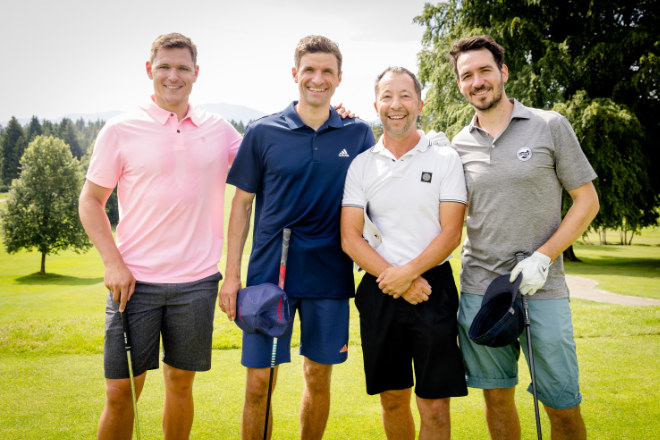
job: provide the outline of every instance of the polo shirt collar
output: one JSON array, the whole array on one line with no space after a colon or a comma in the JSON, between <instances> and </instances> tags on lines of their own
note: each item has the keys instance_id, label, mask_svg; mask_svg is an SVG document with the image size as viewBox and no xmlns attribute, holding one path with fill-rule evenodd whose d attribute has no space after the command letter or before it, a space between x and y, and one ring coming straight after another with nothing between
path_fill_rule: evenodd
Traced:
<instances>
[{"instance_id":1,"label":"polo shirt collar","mask_svg":"<svg viewBox=\"0 0 660 440\"><path fill-rule=\"evenodd\" d=\"M425 135L427 134L422 134L417 144L409 151L403 155L400 159L403 158L427 151L430 147L431 143L430 139ZM383 141L383 136L381 136L376 144L370 151L375 154L378 154L392 158L394 157L392 153L384 146Z\"/></svg>"},{"instance_id":2,"label":"polo shirt collar","mask_svg":"<svg viewBox=\"0 0 660 440\"><path fill-rule=\"evenodd\" d=\"M295 110L295 106L299 101L294 101L283 110L282 114L286 122L292 130L297 129L302 127L306 127L306 125ZM330 118L317 130L320 131L327 127L339 128L343 127L343 121L334 108L335 107L329 106L330 114Z\"/></svg>"},{"instance_id":3,"label":"polo shirt collar","mask_svg":"<svg viewBox=\"0 0 660 440\"><path fill-rule=\"evenodd\" d=\"M509 122L510 123L514 119L528 119L532 116L530 110L514 98L509 101L513 102L514 106ZM468 127L470 132L476 129L481 129L477 123L477 117L476 112Z\"/></svg>"},{"instance_id":4,"label":"polo shirt collar","mask_svg":"<svg viewBox=\"0 0 660 440\"><path fill-rule=\"evenodd\" d=\"M152 118L164 126L168 120L171 116L172 112L164 109L157 105L154 99L153 94L148 101L146 107L147 112L149 113ZM200 110L193 106L189 104L188 109L186 116L181 121L188 119L196 126L198 126L202 118L201 117Z\"/></svg>"}]
</instances>

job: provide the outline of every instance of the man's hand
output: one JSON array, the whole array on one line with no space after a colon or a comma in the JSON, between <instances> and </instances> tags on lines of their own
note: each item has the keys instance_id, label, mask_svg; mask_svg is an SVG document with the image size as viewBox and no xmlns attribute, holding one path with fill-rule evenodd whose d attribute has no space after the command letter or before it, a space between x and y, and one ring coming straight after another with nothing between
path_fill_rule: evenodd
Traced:
<instances>
[{"instance_id":1,"label":"man's hand","mask_svg":"<svg viewBox=\"0 0 660 440\"><path fill-rule=\"evenodd\" d=\"M241 281L231 281L226 279L223 283L220 290L218 298L218 303L220 308L227 316L230 321L234 321L236 316L236 307L237 293L242 287Z\"/></svg>"},{"instance_id":2,"label":"man's hand","mask_svg":"<svg viewBox=\"0 0 660 440\"><path fill-rule=\"evenodd\" d=\"M112 292L113 300L115 302L119 302L119 312L124 312L127 303L133 295L135 287L136 279L130 271L123 262L116 265L108 265L105 270L104 279L105 286Z\"/></svg>"},{"instance_id":3,"label":"man's hand","mask_svg":"<svg viewBox=\"0 0 660 440\"><path fill-rule=\"evenodd\" d=\"M431 130L426 134L428 138L429 138L432 145L443 146L450 146L451 144L447 136L442 132L436 132L433 130Z\"/></svg>"},{"instance_id":4,"label":"man's hand","mask_svg":"<svg viewBox=\"0 0 660 440\"><path fill-rule=\"evenodd\" d=\"M411 273L408 267L406 265L402 266L392 266L387 268L381 272L377 279L378 285L383 292L396 298L400 297L405 292L410 288L413 282L417 278L415 274Z\"/></svg>"},{"instance_id":5,"label":"man's hand","mask_svg":"<svg viewBox=\"0 0 660 440\"><path fill-rule=\"evenodd\" d=\"M339 103L339 104L334 106L335 110L342 119L349 118L355 118L356 116L355 114L346 108L343 107L343 103Z\"/></svg>"},{"instance_id":6,"label":"man's hand","mask_svg":"<svg viewBox=\"0 0 660 440\"><path fill-rule=\"evenodd\" d=\"M532 295L544 285L546 281L551 261L551 258L539 252L534 252L531 256L519 262L514 268L511 273L510 282L514 282L521 272L523 276L519 289L521 295Z\"/></svg>"},{"instance_id":7,"label":"man's hand","mask_svg":"<svg viewBox=\"0 0 660 440\"><path fill-rule=\"evenodd\" d=\"M411 285L411 287L401 295L402 298L411 304L416 305L424 301L428 300L431 293L431 287L427 280L422 277L418 277Z\"/></svg>"}]
</instances>

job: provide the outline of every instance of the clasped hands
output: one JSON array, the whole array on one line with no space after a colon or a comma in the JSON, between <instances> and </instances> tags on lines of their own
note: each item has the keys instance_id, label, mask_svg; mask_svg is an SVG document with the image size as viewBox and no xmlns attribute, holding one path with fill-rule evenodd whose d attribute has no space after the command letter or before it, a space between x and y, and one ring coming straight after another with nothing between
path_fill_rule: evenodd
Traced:
<instances>
[{"instance_id":1,"label":"clasped hands","mask_svg":"<svg viewBox=\"0 0 660 440\"><path fill-rule=\"evenodd\" d=\"M396 298L402 298L411 304L415 305L428 300L431 293L431 287L427 280L422 277L412 273L408 267L404 266L391 266L381 272L377 279L378 286L384 293Z\"/></svg>"}]
</instances>

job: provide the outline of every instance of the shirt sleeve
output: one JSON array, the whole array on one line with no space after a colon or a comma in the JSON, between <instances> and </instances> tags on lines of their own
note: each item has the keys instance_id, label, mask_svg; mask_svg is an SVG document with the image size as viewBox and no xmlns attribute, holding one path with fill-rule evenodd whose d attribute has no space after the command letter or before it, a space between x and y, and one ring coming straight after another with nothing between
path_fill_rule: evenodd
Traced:
<instances>
[{"instance_id":1,"label":"shirt sleeve","mask_svg":"<svg viewBox=\"0 0 660 440\"><path fill-rule=\"evenodd\" d=\"M361 177L363 175L364 165L364 152L355 158L349 167L346 177L342 202L342 206L347 206L356 207L364 209L367 202L363 183Z\"/></svg>"},{"instance_id":2,"label":"shirt sleeve","mask_svg":"<svg viewBox=\"0 0 660 440\"><path fill-rule=\"evenodd\" d=\"M97 185L107 188L113 188L116 186L121 174L122 166L122 162L119 136L116 127L107 123L101 130L96 139L86 178Z\"/></svg>"},{"instance_id":3,"label":"shirt sleeve","mask_svg":"<svg viewBox=\"0 0 660 440\"><path fill-rule=\"evenodd\" d=\"M225 121L222 121L225 123L226 129L225 141L227 146L228 157L228 161L229 165L232 165L235 159L240 146L243 139L242 135L235 129L233 125Z\"/></svg>"},{"instance_id":4,"label":"shirt sleeve","mask_svg":"<svg viewBox=\"0 0 660 440\"><path fill-rule=\"evenodd\" d=\"M255 130L252 126L249 126L241 142L230 169L227 180L228 183L240 189L249 193L256 193L260 185L263 174L263 161L260 153L261 143L258 134L259 130Z\"/></svg>"},{"instance_id":5,"label":"shirt sleeve","mask_svg":"<svg viewBox=\"0 0 660 440\"><path fill-rule=\"evenodd\" d=\"M555 152L556 170L557 176L564 188L568 191L579 187L595 179L597 176L582 149L575 133L570 123L564 116L557 114L557 118L553 121L551 126Z\"/></svg>"},{"instance_id":6,"label":"shirt sleeve","mask_svg":"<svg viewBox=\"0 0 660 440\"><path fill-rule=\"evenodd\" d=\"M443 162L446 167L441 183L440 192L440 198L439 202L454 202L466 204L467 196L467 192L465 178L462 163L458 154L453 148L448 146L444 147L440 147L440 151L443 156Z\"/></svg>"}]
</instances>

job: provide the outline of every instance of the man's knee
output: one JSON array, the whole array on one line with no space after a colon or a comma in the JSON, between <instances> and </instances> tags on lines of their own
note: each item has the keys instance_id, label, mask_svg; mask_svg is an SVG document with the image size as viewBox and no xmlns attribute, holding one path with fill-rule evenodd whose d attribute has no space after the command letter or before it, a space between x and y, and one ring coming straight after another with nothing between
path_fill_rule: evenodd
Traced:
<instances>
[{"instance_id":1,"label":"man's knee","mask_svg":"<svg viewBox=\"0 0 660 440\"><path fill-rule=\"evenodd\" d=\"M380 393L381 406L386 413L397 412L403 410L408 411L410 407L410 403L411 389L406 389L404 390L391 390Z\"/></svg>"},{"instance_id":2,"label":"man's knee","mask_svg":"<svg viewBox=\"0 0 660 440\"><path fill-rule=\"evenodd\" d=\"M306 388L311 392L325 392L329 391L332 369L332 365L322 364L315 362L305 358L304 361L303 366Z\"/></svg>"},{"instance_id":3,"label":"man's knee","mask_svg":"<svg viewBox=\"0 0 660 440\"><path fill-rule=\"evenodd\" d=\"M249 401L260 401L267 397L268 389L270 378L270 369L266 368L262 369L258 368L248 368L247 372L246 395L246 399ZM277 368L276 366L274 371L272 388L274 388L277 374Z\"/></svg>"},{"instance_id":4,"label":"man's knee","mask_svg":"<svg viewBox=\"0 0 660 440\"><path fill-rule=\"evenodd\" d=\"M163 372L167 391L179 394L189 394L192 392L192 388L196 372L192 371L183 370L172 367L165 364L163 367Z\"/></svg>"},{"instance_id":5,"label":"man's knee","mask_svg":"<svg viewBox=\"0 0 660 440\"><path fill-rule=\"evenodd\" d=\"M129 379L106 379L106 406L111 410L121 410L129 407L132 408L128 403L132 401L132 391L130 381ZM136 395L140 394L136 389Z\"/></svg>"},{"instance_id":6,"label":"man's knee","mask_svg":"<svg viewBox=\"0 0 660 440\"><path fill-rule=\"evenodd\" d=\"M552 424L556 424L561 425L568 426L582 423L582 418L579 405L573 408L563 409L554 409L544 405L549 418Z\"/></svg>"},{"instance_id":7,"label":"man's knee","mask_svg":"<svg viewBox=\"0 0 660 440\"><path fill-rule=\"evenodd\" d=\"M515 408L515 387L510 388L484 389L483 391L485 404L488 411L494 413L501 411L510 411Z\"/></svg>"}]
</instances>

